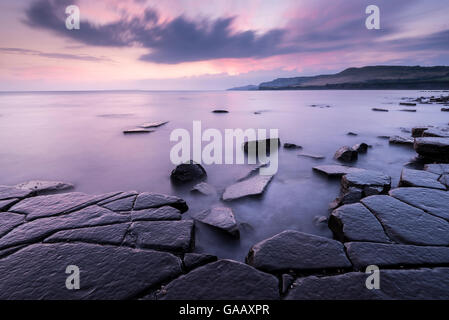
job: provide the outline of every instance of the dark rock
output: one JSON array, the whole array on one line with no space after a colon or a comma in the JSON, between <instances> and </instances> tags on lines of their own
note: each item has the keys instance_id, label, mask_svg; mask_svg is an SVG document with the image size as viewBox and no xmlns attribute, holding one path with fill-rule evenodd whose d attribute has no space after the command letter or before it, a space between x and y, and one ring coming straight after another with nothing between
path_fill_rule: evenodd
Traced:
<instances>
[{"instance_id":1,"label":"dark rock","mask_svg":"<svg viewBox=\"0 0 449 320\"><path fill-rule=\"evenodd\" d=\"M377 138L382 139L390 139L390 136L384 135L379 135L381 136L377 136Z\"/></svg>"},{"instance_id":2,"label":"dark rock","mask_svg":"<svg viewBox=\"0 0 449 320\"><path fill-rule=\"evenodd\" d=\"M229 111L221 109L215 109L217 110L213 110L212 113L229 113Z\"/></svg>"},{"instance_id":3,"label":"dark rock","mask_svg":"<svg viewBox=\"0 0 449 320\"><path fill-rule=\"evenodd\" d=\"M448 188L449 188L449 174L445 173L447 174L444 174L440 177L438 181L443 184Z\"/></svg>"},{"instance_id":4,"label":"dark rock","mask_svg":"<svg viewBox=\"0 0 449 320\"><path fill-rule=\"evenodd\" d=\"M415 109L401 109L398 111L407 112L417 112L417 110Z\"/></svg>"},{"instance_id":5,"label":"dark rock","mask_svg":"<svg viewBox=\"0 0 449 320\"><path fill-rule=\"evenodd\" d=\"M153 132L155 130L149 130L141 128L135 128L133 129L128 129L123 131L124 134L144 134Z\"/></svg>"},{"instance_id":6,"label":"dark rock","mask_svg":"<svg viewBox=\"0 0 449 320\"><path fill-rule=\"evenodd\" d=\"M366 281L369 275L362 272L352 272L340 275L324 277L311 276L297 279L286 297L287 300L302 300L306 299L321 300L354 300L383 299L390 300L405 299L415 300L434 299L445 300L449 299L449 292L447 289L449 285L449 268L437 268L433 269L403 270L381 270L380 276L381 280L380 289L367 290Z\"/></svg>"},{"instance_id":7,"label":"dark rock","mask_svg":"<svg viewBox=\"0 0 449 320\"><path fill-rule=\"evenodd\" d=\"M187 163L184 163L177 166L171 173L171 181L177 184L181 184L204 180L207 176L206 170L199 164L191 160Z\"/></svg>"},{"instance_id":8,"label":"dark rock","mask_svg":"<svg viewBox=\"0 0 449 320\"><path fill-rule=\"evenodd\" d=\"M193 246L194 237L193 239L194 223L190 220L182 220L180 221L141 221L132 223L125 238L124 243L126 245L135 247L177 252L189 252Z\"/></svg>"},{"instance_id":9,"label":"dark rock","mask_svg":"<svg viewBox=\"0 0 449 320\"><path fill-rule=\"evenodd\" d=\"M192 270L196 268L204 265L209 263L217 261L217 257L213 255L206 254L192 253L186 253L183 260L185 269L188 271Z\"/></svg>"},{"instance_id":10,"label":"dark rock","mask_svg":"<svg viewBox=\"0 0 449 320\"><path fill-rule=\"evenodd\" d=\"M140 126L142 128L154 128L159 127L164 125L169 122L167 121L158 121L154 122L151 122L145 123Z\"/></svg>"},{"instance_id":11,"label":"dark rock","mask_svg":"<svg viewBox=\"0 0 449 320\"><path fill-rule=\"evenodd\" d=\"M247 258L247 263L258 269L270 272L279 272L285 270L294 270L298 271L309 270L313 270L334 269L351 267L351 264L346 257L343 246L340 242L330 239L300 232L291 230L287 230L270 238L258 243L251 248Z\"/></svg>"},{"instance_id":12,"label":"dark rock","mask_svg":"<svg viewBox=\"0 0 449 320\"><path fill-rule=\"evenodd\" d=\"M352 172L357 172L365 170L363 169L339 165L324 165L320 166L317 166L313 167L313 170L323 173L331 177L339 177Z\"/></svg>"},{"instance_id":13,"label":"dark rock","mask_svg":"<svg viewBox=\"0 0 449 320\"><path fill-rule=\"evenodd\" d=\"M302 146L297 145L292 143L284 143L283 146L284 149L302 149Z\"/></svg>"},{"instance_id":14,"label":"dark rock","mask_svg":"<svg viewBox=\"0 0 449 320\"><path fill-rule=\"evenodd\" d=\"M376 216L383 226L389 238L397 242L421 245L449 245L449 223L442 219L431 215L417 208L411 206L390 196L380 195L367 197L360 201Z\"/></svg>"},{"instance_id":15,"label":"dark rock","mask_svg":"<svg viewBox=\"0 0 449 320\"><path fill-rule=\"evenodd\" d=\"M441 111L444 112L449 112L449 108L441 108Z\"/></svg>"},{"instance_id":16,"label":"dark rock","mask_svg":"<svg viewBox=\"0 0 449 320\"><path fill-rule=\"evenodd\" d=\"M391 136L389 139L389 143L394 144L399 144L412 145L414 144L414 140L413 138L397 136L397 135L395 136Z\"/></svg>"},{"instance_id":17,"label":"dark rock","mask_svg":"<svg viewBox=\"0 0 449 320\"><path fill-rule=\"evenodd\" d=\"M368 170L362 170L364 171L352 172L347 174L342 177L341 184L342 193L344 194L348 192L350 187L355 187L363 190L366 196L368 194L373 194L386 193L390 189L391 185L391 178L388 176L380 172Z\"/></svg>"},{"instance_id":18,"label":"dark rock","mask_svg":"<svg viewBox=\"0 0 449 320\"><path fill-rule=\"evenodd\" d=\"M378 108L372 108L372 111L384 112L388 112L389 110L388 109Z\"/></svg>"},{"instance_id":19,"label":"dark rock","mask_svg":"<svg viewBox=\"0 0 449 320\"><path fill-rule=\"evenodd\" d=\"M165 206L158 208L153 208L138 210L134 210L130 213L132 221L149 221L172 220L181 220L182 216L180 211L170 206Z\"/></svg>"},{"instance_id":20,"label":"dark rock","mask_svg":"<svg viewBox=\"0 0 449 320\"><path fill-rule=\"evenodd\" d=\"M405 106L416 106L416 103L405 102L401 102L398 104Z\"/></svg>"},{"instance_id":21,"label":"dark rock","mask_svg":"<svg viewBox=\"0 0 449 320\"><path fill-rule=\"evenodd\" d=\"M288 292L288 291L291 287L295 279L294 278L294 277L288 274L283 274L282 277L282 291L281 289L282 294L284 294Z\"/></svg>"},{"instance_id":22,"label":"dark rock","mask_svg":"<svg viewBox=\"0 0 449 320\"><path fill-rule=\"evenodd\" d=\"M34 180L26 182L16 185L15 187L20 189L33 191L35 195L36 194L44 194L68 190L74 188L73 184L57 181L48 181Z\"/></svg>"},{"instance_id":23,"label":"dark rock","mask_svg":"<svg viewBox=\"0 0 449 320\"><path fill-rule=\"evenodd\" d=\"M363 241L382 242L387 243L391 242L385 233L382 226L372 213L360 203L355 203L340 207L333 211L329 219L329 227L333 232L335 237L339 240L344 242L349 241Z\"/></svg>"},{"instance_id":24,"label":"dark rock","mask_svg":"<svg viewBox=\"0 0 449 320\"><path fill-rule=\"evenodd\" d=\"M82 242L98 244L107 244L120 246L124 239L126 233L131 223L123 223L121 224L115 224L111 225L101 226L82 228L75 228L77 229L59 231L47 238L46 238L44 242Z\"/></svg>"},{"instance_id":25,"label":"dark rock","mask_svg":"<svg viewBox=\"0 0 449 320\"><path fill-rule=\"evenodd\" d=\"M339 202L340 205L356 203L357 202L364 196L363 190L355 187L349 187L346 191L339 199L340 203Z\"/></svg>"},{"instance_id":26,"label":"dark rock","mask_svg":"<svg viewBox=\"0 0 449 320\"><path fill-rule=\"evenodd\" d=\"M361 143L354 145L351 149L359 153L366 153L368 150L368 144L364 143Z\"/></svg>"},{"instance_id":27,"label":"dark rock","mask_svg":"<svg viewBox=\"0 0 449 320\"><path fill-rule=\"evenodd\" d=\"M351 162L357 160L358 156L358 152L347 146L343 146L337 150L334 156L334 159L345 162Z\"/></svg>"},{"instance_id":28,"label":"dark rock","mask_svg":"<svg viewBox=\"0 0 449 320\"><path fill-rule=\"evenodd\" d=\"M449 164L440 164L436 163L434 164L427 164L424 166L424 170L430 172L440 175L449 173Z\"/></svg>"},{"instance_id":29,"label":"dark rock","mask_svg":"<svg viewBox=\"0 0 449 320\"><path fill-rule=\"evenodd\" d=\"M281 144L281 142L279 138L270 138L266 139L258 140L253 140L244 142L243 147L245 153L250 153L256 155L259 151L259 147L266 150L265 151L266 153L270 153L271 151L275 151L274 152L278 150ZM272 146L275 149L271 150Z\"/></svg>"},{"instance_id":30,"label":"dark rock","mask_svg":"<svg viewBox=\"0 0 449 320\"><path fill-rule=\"evenodd\" d=\"M208 196L216 195L217 193L216 189L211 185L204 182L200 182L202 183L197 184L192 188L191 192L203 195Z\"/></svg>"},{"instance_id":31,"label":"dark rock","mask_svg":"<svg viewBox=\"0 0 449 320\"><path fill-rule=\"evenodd\" d=\"M4 200L0 200L0 212L2 211L6 211L13 205L19 201L21 199L13 198L12 199Z\"/></svg>"},{"instance_id":32,"label":"dark rock","mask_svg":"<svg viewBox=\"0 0 449 320\"><path fill-rule=\"evenodd\" d=\"M358 134L353 132L348 132L347 135L352 136L358 136Z\"/></svg>"},{"instance_id":33,"label":"dark rock","mask_svg":"<svg viewBox=\"0 0 449 320\"><path fill-rule=\"evenodd\" d=\"M439 175L430 172L419 170L408 169L404 168L401 173L401 175L399 183L399 187L419 187L432 188L437 189L446 190L446 187L438 181Z\"/></svg>"},{"instance_id":34,"label":"dark rock","mask_svg":"<svg viewBox=\"0 0 449 320\"><path fill-rule=\"evenodd\" d=\"M350 242L345 244L346 250L349 258L356 268L360 270L365 268L370 265L375 265L379 267L420 266L445 265L449 265L449 247L441 247L419 246L410 245L388 244L365 242Z\"/></svg>"},{"instance_id":35,"label":"dark rock","mask_svg":"<svg viewBox=\"0 0 449 320\"><path fill-rule=\"evenodd\" d=\"M220 260L216 262L207 264L192 271L174 280L160 290L157 294L157 300L268 300L279 299L279 290L277 277L259 271L245 264L229 260Z\"/></svg>"},{"instance_id":36,"label":"dark rock","mask_svg":"<svg viewBox=\"0 0 449 320\"><path fill-rule=\"evenodd\" d=\"M438 161L439 160L445 161L449 161L449 138L431 137L423 137L419 138L415 138L414 148L416 152L425 158L427 158Z\"/></svg>"},{"instance_id":37,"label":"dark rock","mask_svg":"<svg viewBox=\"0 0 449 320\"><path fill-rule=\"evenodd\" d=\"M222 230L231 234L232 236L239 237L239 231L238 226L233 213L232 209L227 207L213 207L213 208L199 212L191 214L192 218L196 220Z\"/></svg>"},{"instance_id":38,"label":"dark rock","mask_svg":"<svg viewBox=\"0 0 449 320\"><path fill-rule=\"evenodd\" d=\"M412 128L412 137L422 137L422 136L424 132L425 131L429 129L429 126L424 126L420 127L416 127Z\"/></svg>"},{"instance_id":39,"label":"dark rock","mask_svg":"<svg viewBox=\"0 0 449 320\"><path fill-rule=\"evenodd\" d=\"M449 193L445 191L438 190L425 188L398 188L390 191L389 195L401 201L425 211L431 214L444 219L449 220Z\"/></svg>"},{"instance_id":40,"label":"dark rock","mask_svg":"<svg viewBox=\"0 0 449 320\"><path fill-rule=\"evenodd\" d=\"M0 265L0 299L16 300L67 299L73 300L84 299L129 299L134 298L142 292L162 282L167 281L181 274L181 260L170 253L151 251L144 251L121 247L104 246L78 243L79 244L38 244L27 247L2 259ZM68 290L64 284L68 276L65 272L68 265L77 265L80 270L80 290ZM10 272L15 269L19 272Z\"/></svg>"},{"instance_id":41,"label":"dark rock","mask_svg":"<svg viewBox=\"0 0 449 320\"><path fill-rule=\"evenodd\" d=\"M320 160L325 159L325 156L321 155L305 153L299 153L301 154L297 154L297 156L309 158L317 160Z\"/></svg>"},{"instance_id":42,"label":"dark rock","mask_svg":"<svg viewBox=\"0 0 449 320\"><path fill-rule=\"evenodd\" d=\"M0 222L1 220L0 227L0 237L6 234L17 226L21 224L25 221L25 216L20 214L8 212L0 212Z\"/></svg>"},{"instance_id":43,"label":"dark rock","mask_svg":"<svg viewBox=\"0 0 449 320\"><path fill-rule=\"evenodd\" d=\"M445 138L449 137L449 132L441 129L435 128L429 128L428 130L424 131L422 137L445 137Z\"/></svg>"},{"instance_id":44,"label":"dark rock","mask_svg":"<svg viewBox=\"0 0 449 320\"><path fill-rule=\"evenodd\" d=\"M265 190L270 182L274 176L262 175L256 175L247 179L236 183L226 188L222 197L223 201L230 201L242 198L244 197L261 195Z\"/></svg>"},{"instance_id":45,"label":"dark rock","mask_svg":"<svg viewBox=\"0 0 449 320\"><path fill-rule=\"evenodd\" d=\"M138 195L134 205L134 210L139 210L151 208L156 208L164 206L170 206L175 208L183 212L188 211L188 206L184 200L175 196L168 196L168 195L146 192Z\"/></svg>"}]
</instances>

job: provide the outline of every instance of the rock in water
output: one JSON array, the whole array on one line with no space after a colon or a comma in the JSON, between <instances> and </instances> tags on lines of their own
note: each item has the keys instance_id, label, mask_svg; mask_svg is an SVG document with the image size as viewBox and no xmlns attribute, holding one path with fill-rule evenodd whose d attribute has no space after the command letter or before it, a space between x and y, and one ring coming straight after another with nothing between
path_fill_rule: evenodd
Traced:
<instances>
[{"instance_id":1,"label":"rock in water","mask_svg":"<svg viewBox=\"0 0 449 320\"><path fill-rule=\"evenodd\" d=\"M309 158L317 160L321 160L325 158L325 156L316 154L301 153L296 156Z\"/></svg>"},{"instance_id":2,"label":"rock in water","mask_svg":"<svg viewBox=\"0 0 449 320\"><path fill-rule=\"evenodd\" d=\"M32 181L25 182L17 185L14 187L21 189L34 191L35 194L39 194L46 193L62 191L67 190L74 188L73 184L57 181L46 181L34 180Z\"/></svg>"},{"instance_id":3,"label":"rock in water","mask_svg":"<svg viewBox=\"0 0 449 320\"><path fill-rule=\"evenodd\" d=\"M313 170L323 173L331 177L338 177L353 172L357 172L365 170L357 168L339 165L321 165L323 166L319 166L313 167Z\"/></svg>"},{"instance_id":4,"label":"rock in water","mask_svg":"<svg viewBox=\"0 0 449 320\"><path fill-rule=\"evenodd\" d=\"M405 102L401 102L398 104L405 106L416 106L416 103Z\"/></svg>"},{"instance_id":5,"label":"rock in water","mask_svg":"<svg viewBox=\"0 0 449 320\"><path fill-rule=\"evenodd\" d=\"M449 137L449 132L446 130L444 130L436 128L430 128L426 130L425 130L422 135L424 137Z\"/></svg>"},{"instance_id":6,"label":"rock in water","mask_svg":"<svg viewBox=\"0 0 449 320\"><path fill-rule=\"evenodd\" d=\"M389 143L394 144L404 144L413 145L414 141L414 139L413 138L397 136L397 135L395 136L391 136L389 139Z\"/></svg>"},{"instance_id":7,"label":"rock in water","mask_svg":"<svg viewBox=\"0 0 449 320\"><path fill-rule=\"evenodd\" d=\"M283 148L286 149L302 149L302 146L297 145L292 143L284 143Z\"/></svg>"},{"instance_id":8,"label":"rock in water","mask_svg":"<svg viewBox=\"0 0 449 320\"><path fill-rule=\"evenodd\" d=\"M193 187L191 191L192 193L196 193L208 196L215 195L217 194L217 192L215 188L211 185L204 182L201 182Z\"/></svg>"},{"instance_id":9,"label":"rock in water","mask_svg":"<svg viewBox=\"0 0 449 320\"><path fill-rule=\"evenodd\" d=\"M258 269L269 272L280 272L286 270L304 271L329 269L348 268L352 266L347 258L342 244L335 240L291 230L287 230L268 239L262 241L252 247L247 257L247 263Z\"/></svg>"},{"instance_id":10,"label":"rock in water","mask_svg":"<svg viewBox=\"0 0 449 320\"><path fill-rule=\"evenodd\" d=\"M279 284L278 280L275 276L261 272L248 265L238 262L230 260L220 260L216 262L207 264L192 271L172 281L157 293L157 300L254 300L268 300L279 299Z\"/></svg>"},{"instance_id":11,"label":"rock in water","mask_svg":"<svg viewBox=\"0 0 449 320\"><path fill-rule=\"evenodd\" d=\"M213 208L192 214L191 215L193 219L212 226L227 232L231 234L232 236L239 237L239 231L238 226L233 213L232 209L227 207L213 207Z\"/></svg>"},{"instance_id":12,"label":"rock in water","mask_svg":"<svg viewBox=\"0 0 449 320\"><path fill-rule=\"evenodd\" d=\"M167 123L169 122L167 121L157 121L155 122L151 122L145 123L140 126L142 128L154 128L159 127L166 124Z\"/></svg>"},{"instance_id":13,"label":"rock in water","mask_svg":"<svg viewBox=\"0 0 449 320\"><path fill-rule=\"evenodd\" d=\"M388 112L389 110L388 109L378 108L372 108L372 111L384 112Z\"/></svg>"},{"instance_id":14,"label":"rock in water","mask_svg":"<svg viewBox=\"0 0 449 320\"><path fill-rule=\"evenodd\" d=\"M213 110L212 113L229 113L229 111L222 109L215 109L217 110Z\"/></svg>"},{"instance_id":15,"label":"rock in water","mask_svg":"<svg viewBox=\"0 0 449 320\"><path fill-rule=\"evenodd\" d=\"M339 149L336 152L334 156L335 159L341 161L345 162L349 162L357 160L358 156L358 152L354 150L347 146L344 146Z\"/></svg>"},{"instance_id":16,"label":"rock in water","mask_svg":"<svg viewBox=\"0 0 449 320\"><path fill-rule=\"evenodd\" d=\"M351 149L359 153L366 153L368 150L368 144L364 143L361 143L354 145Z\"/></svg>"},{"instance_id":17,"label":"rock in water","mask_svg":"<svg viewBox=\"0 0 449 320\"><path fill-rule=\"evenodd\" d=\"M449 164L446 164L437 163L433 164L427 164L424 166L424 170L430 172L440 175L445 174L449 174Z\"/></svg>"},{"instance_id":18,"label":"rock in water","mask_svg":"<svg viewBox=\"0 0 449 320\"><path fill-rule=\"evenodd\" d=\"M368 170L362 171L349 173L343 176L341 182L342 189L342 193L346 193L350 187L354 187L364 190L365 196L375 194L388 192L391 186L391 178L384 174L376 171Z\"/></svg>"},{"instance_id":19,"label":"rock in water","mask_svg":"<svg viewBox=\"0 0 449 320\"><path fill-rule=\"evenodd\" d=\"M276 146L274 150L274 152L278 150L281 143L279 138L268 138L270 139L258 140L253 140L244 142L243 147L245 153L248 153L249 151L258 152L259 148L265 148L265 152L268 153L272 151L271 148L271 144L273 144Z\"/></svg>"},{"instance_id":20,"label":"rock in water","mask_svg":"<svg viewBox=\"0 0 449 320\"><path fill-rule=\"evenodd\" d=\"M429 129L429 126L423 126L421 127L416 127L412 128L412 137L421 137L423 134L423 132Z\"/></svg>"},{"instance_id":21,"label":"rock in water","mask_svg":"<svg viewBox=\"0 0 449 320\"><path fill-rule=\"evenodd\" d=\"M423 157L426 158L437 161L441 160L442 161L449 161L449 138L433 137L420 137L415 139L414 148L417 153Z\"/></svg>"},{"instance_id":22,"label":"rock in water","mask_svg":"<svg viewBox=\"0 0 449 320\"><path fill-rule=\"evenodd\" d=\"M184 163L177 166L171 173L171 181L176 184L182 184L202 180L206 178L207 176L206 170L199 164L195 163L195 162L191 160L187 163Z\"/></svg>"},{"instance_id":23,"label":"rock in water","mask_svg":"<svg viewBox=\"0 0 449 320\"><path fill-rule=\"evenodd\" d=\"M399 183L399 187L422 187L446 190L446 187L438 181L439 175L431 173L426 171L409 169L404 168L402 171Z\"/></svg>"},{"instance_id":24,"label":"rock in water","mask_svg":"<svg viewBox=\"0 0 449 320\"><path fill-rule=\"evenodd\" d=\"M142 134L149 133L153 132L153 130L149 130L141 128L134 128L136 129L132 129L124 130L123 133L126 134Z\"/></svg>"},{"instance_id":25,"label":"rock in water","mask_svg":"<svg viewBox=\"0 0 449 320\"><path fill-rule=\"evenodd\" d=\"M263 193L270 182L274 176L268 175L256 175L252 177L234 184L226 188L222 197L223 201L230 201L242 198L244 197L260 195Z\"/></svg>"}]
</instances>

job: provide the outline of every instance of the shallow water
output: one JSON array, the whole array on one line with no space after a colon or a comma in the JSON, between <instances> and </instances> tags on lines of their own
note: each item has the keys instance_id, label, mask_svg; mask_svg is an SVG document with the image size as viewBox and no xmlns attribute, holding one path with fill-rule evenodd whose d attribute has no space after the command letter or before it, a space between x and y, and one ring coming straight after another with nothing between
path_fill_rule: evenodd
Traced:
<instances>
[{"instance_id":1,"label":"shallow water","mask_svg":"<svg viewBox=\"0 0 449 320\"><path fill-rule=\"evenodd\" d=\"M287 229L292 229L328 237L333 237L325 223L317 224L316 217L329 215L328 204L339 194L339 180L331 180L312 171L314 165L337 163L331 157L340 146L365 142L373 146L366 155L361 155L354 166L381 171L392 176L393 185L397 184L401 168L416 155L411 147L389 145L388 140L378 139L379 135L410 135L402 132L401 128L410 128L417 125L447 125L449 115L440 111L441 105L418 105L416 113L400 112L407 107L399 106L400 98L439 95L438 92L402 91L262 91L240 92L139 92L0 93L0 184L11 185L31 179L60 180L75 183L77 191L95 194L121 190L151 191L178 195L186 199L191 211L201 210L220 202L219 197L209 198L191 195L188 190L173 188L168 177L174 166L168 157L173 144L169 139L171 131L176 128L192 129L192 120L201 120L203 128L231 129L236 128L278 128L281 141L299 144L304 148L300 151L281 149L279 153L279 170L262 198L244 200L229 204L233 208L238 221L246 223L241 233L241 239L237 240L198 223L196 230L196 251L215 254L222 258L243 260L252 244ZM208 175L208 182L221 191L251 169L251 165L205 165ZM143 123L164 120L171 121L148 135L122 135L123 130L133 128ZM299 152L326 155L322 161L296 156ZM212 114L212 109L229 109L229 114ZM390 112L372 112L373 107L388 108ZM348 131L356 132L359 136L347 136ZM260 115L253 113L264 109Z\"/></svg>"}]
</instances>

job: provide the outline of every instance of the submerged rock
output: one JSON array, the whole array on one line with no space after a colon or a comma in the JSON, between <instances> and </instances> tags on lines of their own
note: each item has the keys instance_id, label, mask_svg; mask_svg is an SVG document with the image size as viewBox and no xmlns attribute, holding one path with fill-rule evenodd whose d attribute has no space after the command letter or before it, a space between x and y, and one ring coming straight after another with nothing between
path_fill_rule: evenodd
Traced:
<instances>
[{"instance_id":1,"label":"submerged rock","mask_svg":"<svg viewBox=\"0 0 449 320\"><path fill-rule=\"evenodd\" d=\"M268 153L272 151L277 151L278 150L281 143L279 138L267 138L269 139L259 140L253 140L244 142L243 147L245 153L247 153L250 151L255 152L259 152L259 147L264 148L266 153ZM272 144L276 147L272 150L271 151L271 147Z\"/></svg>"},{"instance_id":2,"label":"submerged rock","mask_svg":"<svg viewBox=\"0 0 449 320\"><path fill-rule=\"evenodd\" d=\"M444 112L449 112L449 108L441 108L441 111Z\"/></svg>"},{"instance_id":3,"label":"submerged rock","mask_svg":"<svg viewBox=\"0 0 449 320\"><path fill-rule=\"evenodd\" d=\"M247 263L259 269L269 272L279 272L285 270L294 270L298 271L307 270L316 270L346 268L351 267L351 264L345 255L343 246L340 242L330 239L300 232L291 230L287 230L261 242L253 246L247 256Z\"/></svg>"},{"instance_id":4,"label":"submerged rock","mask_svg":"<svg viewBox=\"0 0 449 320\"><path fill-rule=\"evenodd\" d=\"M201 194L207 196L216 195L217 193L216 189L211 185L204 182L202 182L200 183L195 185L191 190L192 194L193 193Z\"/></svg>"},{"instance_id":5,"label":"submerged rock","mask_svg":"<svg viewBox=\"0 0 449 320\"><path fill-rule=\"evenodd\" d=\"M394 144L400 144L413 145L414 143L414 139L412 138L407 137L403 137L395 135L396 136L391 136L389 139L389 143Z\"/></svg>"},{"instance_id":6,"label":"submerged rock","mask_svg":"<svg viewBox=\"0 0 449 320\"><path fill-rule=\"evenodd\" d=\"M236 183L226 188L222 197L223 201L229 201L239 199L244 197L261 195L263 193L270 182L274 176L268 175L256 175L242 181Z\"/></svg>"},{"instance_id":7,"label":"submerged rock","mask_svg":"<svg viewBox=\"0 0 449 320\"><path fill-rule=\"evenodd\" d=\"M364 143L361 143L354 145L351 149L359 153L366 153L368 150L368 144Z\"/></svg>"},{"instance_id":8,"label":"submerged rock","mask_svg":"<svg viewBox=\"0 0 449 320\"><path fill-rule=\"evenodd\" d=\"M401 102L398 104L405 106L416 106L416 103L406 102Z\"/></svg>"},{"instance_id":9,"label":"submerged rock","mask_svg":"<svg viewBox=\"0 0 449 320\"><path fill-rule=\"evenodd\" d=\"M219 261L207 264L192 271L172 281L157 293L157 300L266 300L279 299L279 290L277 278L272 275L261 272L248 265L239 262L228 260L219 260Z\"/></svg>"},{"instance_id":10,"label":"submerged rock","mask_svg":"<svg viewBox=\"0 0 449 320\"><path fill-rule=\"evenodd\" d=\"M140 126L142 128L154 128L162 126L168 123L168 121L157 121L155 122L149 122L145 123Z\"/></svg>"},{"instance_id":11,"label":"submerged rock","mask_svg":"<svg viewBox=\"0 0 449 320\"><path fill-rule=\"evenodd\" d=\"M358 152L347 146L344 146L339 149L336 152L334 156L334 159L345 162L351 162L357 160L358 156Z\"/></svg>"},{"instance_id":12,"label":"submerged rock","mask_svg":"<svg viewBox=\"0 0 449 320\"><path fill-rule=\"evenodd\" d=\"M292 143L284 143L283 146L284 149L302 149L302 146L297 145Z\"/></svg>"},{"instance_id":13,"label":"submerged rock","mask_svg":"<svg viewBox=\"0 0 449 320\"><path fill-rule=\"evenodd\" d=\"M389 110L388 109L378 108L372 108L372 111L383 112L388 112Z\"/></svg>"},{"instance_id":14,"label":"submerged rock","mask_svg":"<svg viewBox=\"0 0 449 320\"><path fill-rule=\"evenodd\" d=\"M124 134L144 134L153 132L153 130L149 130L141 128L135 128L133 129L128 129L123 131Z\"/></svg>"},{"instance_id":15,"label":"submerged rock","mask_svg":"<svg viewBox=\"0 0 449 320\"><path fill-rule=\"evenodd\" d=\"M353 132L348 132L347 135L350 136L358 136L358 134Z\"/></svg>"},{"instance_id":16,"label":"submerged rock","mask_svg":"<svg viewBox=\"0 0 449 320\"><path fill-rule=\"evenodd\" d=\"M325 159L325 156L316 154L302 153L298 154L297 155L297 156L309 158L317 160L320 160Z\"/></svg>"},{"instance_id":17,"label":"submerged rock","mask_svg":"<svg viewBox=\"0 0 449 320\"><path fill-rule=\"evenodd\" d=\"M419 170L408 169L404 168L401 173L401 175L399 183L399 187L422 187L446 190L446 187L438 181L439 175L430 172Z\"/></svg>"},{"instance_id":18,"label":"submerged rock","mask_svg":"<svg viewBox=\"0 0 449 320\"><path fill-rule=\"evenodd\" d=\"M232 236L239 237L239 231L237 223L235 219L234 214L231 208L225 207L213 207L213 208L192 214L191 213L192 218L203 223L207 224L222 230L231 234Z\"/></svg>"},{"instance_id":19,"label":"submerged rock","mask_svg":"<svg viewBox=\"0 0 449 320\"><path fill-rule=\"evenodd\" d=\"M407 112L417 112L417 110L415 109L401 109L398 111Z\"/></svg>"},{"instance_id":20,"label":"submerged rock","mask_svg":"<svg viewBox=\"0 0 449 320\"><path fill-rule=\"evenodd\" d=\"M182 184L202 180L206 178L207 176L206 170L199 164L191 160L187 163L184 163L177 166L171 173L171 182L178 184Z\"/></svg>"},{"instance_id":21,"label":"submerged rock","mask_svg":"<svg viewBox=\"0 0 449 320\"><path fill-rule=\"evenodd\" d=\"M431 137L421 137L419 138L415 138L414 148L416 152L425 158L427 158L438 161L439 160L445 161L449 161L449 138Z\"/></svg>"},{"instance_id":22,"label":"submerged rock","mask_svg":"<svg viewBox=\"0 0 449 320\"><path fill-rule=\"evenodd\" d=\"M316 166L312 169L318 172L323 173L331 177L337 177L342 176L349 173L354 172L364 171L364 169L339 165L324 165L320 166Z\"/></svg>"},{"instance_id":23,"label":"submerged rock","mask_svg":"<svg viewBox=\"0 0 449 320\"><path fill-rule=\"evenodd\" d=\"M72 189L74 188L74 185L72 184L59 181L49 181L33 180L27 182L21 183L15 186L16 188L25 190L29 190L34 191L35 194L39 194L46 193L62 191Z\"/></svg>"},{"instance_id":24,"label":"submerged rock","mask_svg":"<svg viewBox=\"0 0 449 320\"><path fill-rule=\"evenodd\" d=\"M229 111L222 109L215 109L217 110L213 110L212 113L229 113Z\"/></svg>"}]
</instances>

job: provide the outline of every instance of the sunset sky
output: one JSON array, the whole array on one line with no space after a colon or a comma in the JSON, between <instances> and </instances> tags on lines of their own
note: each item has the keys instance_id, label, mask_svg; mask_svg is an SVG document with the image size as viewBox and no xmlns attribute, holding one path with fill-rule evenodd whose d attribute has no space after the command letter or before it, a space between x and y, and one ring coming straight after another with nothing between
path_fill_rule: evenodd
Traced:
<instances>
[{"instance_id":1,"label":"sunset sky","mask_svg":"<svg viewBox=\"0 0 449 320\"><path fill-rule=\"evenodd\" d=\"M368 65L449 65L449 1L434 0L261 0L57 0L0 0L0 90L95 90L112 89L175 90L214 90L249 84L256 84L276 78L337 72L349 67L358 67ZM380 7L381 30L366 30L365 25L365 8L372 3ZM65 8L73 3L80 8L81 25L79 30L67 30L65 26Z\"/></svg>"}]
</instances>

